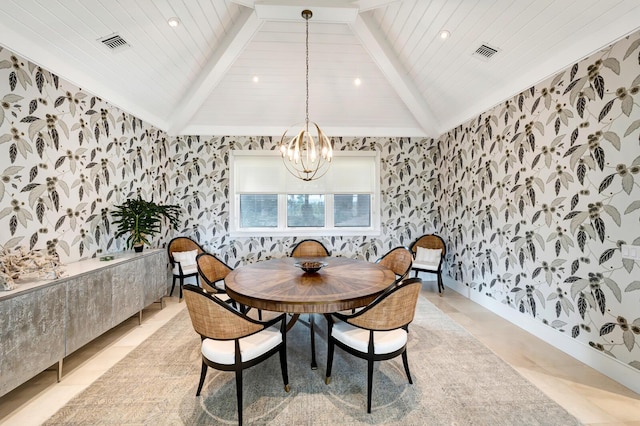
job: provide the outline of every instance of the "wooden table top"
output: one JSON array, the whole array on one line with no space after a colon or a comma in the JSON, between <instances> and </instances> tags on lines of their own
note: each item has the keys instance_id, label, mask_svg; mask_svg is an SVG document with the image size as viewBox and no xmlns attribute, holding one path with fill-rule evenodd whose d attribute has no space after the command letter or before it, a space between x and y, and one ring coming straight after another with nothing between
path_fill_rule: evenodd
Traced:
<instances>
[{"instance_id":1,"label":"wooden table top","mask_svg":"<svg viewBox=\"0 0 640 426\"><path fill-rule=\"evenodd\" d=\"M288 313L330 313L365 306L396 280L395 274L390 270L376 263L340 257L293 258L289 257L258 262L241 267L228 274L225 279L225 286L229 296L241 303L255 308ZM293 264L308 260L326 262L326 266L316 273L305 273Z\"/></svg>"}]
</instances>

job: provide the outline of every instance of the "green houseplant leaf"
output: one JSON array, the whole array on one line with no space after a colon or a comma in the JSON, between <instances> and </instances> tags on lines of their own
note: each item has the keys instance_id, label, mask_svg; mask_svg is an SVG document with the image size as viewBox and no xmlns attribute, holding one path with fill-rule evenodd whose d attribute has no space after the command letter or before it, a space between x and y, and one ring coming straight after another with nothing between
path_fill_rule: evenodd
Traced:
<instances>
[{"instance_id":1,"label":"green houseplant leaf","mask_svg":"<svg viewBox=\"0 0 640 426\"><path fill-rule=\"evenodd\" d=\"M177 229L181 212L180 206L176 205L164 205L158 204L152 201L146 201L139 197L136 199L129 199L120 205L116 205L114 211L110 214L117 219L113 223L117 228L115 235L116 239L127 234L126 245L129 248L140 245L150 245L149 238L154 235L160 232L162 223L166 221L172 229Z\"/></svg>"}]
</instances>

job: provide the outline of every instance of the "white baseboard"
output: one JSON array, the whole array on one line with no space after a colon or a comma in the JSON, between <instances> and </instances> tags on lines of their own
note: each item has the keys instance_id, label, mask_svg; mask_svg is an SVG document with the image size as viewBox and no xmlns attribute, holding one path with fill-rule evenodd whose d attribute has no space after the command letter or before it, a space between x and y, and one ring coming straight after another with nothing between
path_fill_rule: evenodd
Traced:
<instances>
[{"instance_id":1,"label":"white baseboard","mask_svg":"<svg viewBox=\"0 0 640 426\"><path fill-rule=\"evenodd\" d=\"M487 296L479 294L463 284L443 276L445 286L468 298L560 350L634 391L640 395L640 371L620 361L590 347L564 333L558 331L529 316L522 314L518 311Z\"/></svg>"}]
</instances>

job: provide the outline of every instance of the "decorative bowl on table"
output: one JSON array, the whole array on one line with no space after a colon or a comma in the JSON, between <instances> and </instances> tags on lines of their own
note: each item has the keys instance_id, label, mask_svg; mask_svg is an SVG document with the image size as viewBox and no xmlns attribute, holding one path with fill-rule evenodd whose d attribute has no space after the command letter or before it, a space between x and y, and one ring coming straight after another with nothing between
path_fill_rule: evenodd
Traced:
<instances>
[{"instance_id":1,"label":"decorative bowl on table","mask_svg":"<svg viewBox=\"0 0 640 426\"><path fill-rule=\"evenodd\" d=\"M327 263L323 262L315 261L302 261L300 262L296 262L294 265L297 267L301 268L304 272L309 273L314 273L319 271L322 267L327 266Z\"/></svg>"}]
</instances>

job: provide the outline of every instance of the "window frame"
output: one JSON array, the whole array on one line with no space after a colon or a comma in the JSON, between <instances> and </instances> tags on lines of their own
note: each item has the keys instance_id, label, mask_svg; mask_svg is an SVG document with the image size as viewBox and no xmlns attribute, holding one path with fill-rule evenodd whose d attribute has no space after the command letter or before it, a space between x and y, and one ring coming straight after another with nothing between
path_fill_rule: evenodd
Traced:
<instances>
[{"instance_id":1,"label":"window frame","mask_svg":"<svg viewBox=\"0 0 640 426\"><path fill-rule=\"evenodd\" d=\"M229 213L229 237L274 237L297 236L311 237L328 236L379 236L381 231L380 193L380 154L375 151L334 151L334 158L348 159L352 158L358 161L373 161L372 172L371 192L361 190L350 192L348 187L343 190L336 191L331 188L322 192L318 192L312 188L307 191L287 191L285 183L276 185L276 191L258 192L254 193L277 194L277 227L265 228L260 227L246 228L240 228L240 192L235 189L239 186L237 174L236 159L250 157L259 161L261 157L267 161L274 162L274 157L279 160L277 173L284 172L286 176L282 181L287 180L291 181L278 151L242 150L231 150L229 158L229 196L230 200ZM297 195L300 194L325 194L325 227L287 227L287 195ZM334 194L370 194L370 227L334 227ZM326 176L320 179L331 179L330 175L332 169L330 165ZM307 183L295 179L296 186L300 187ZM242 194L251 194L252 192L243 189ZM272 181L269 186L274 186Z\"/></svg>"}]
</instances>

